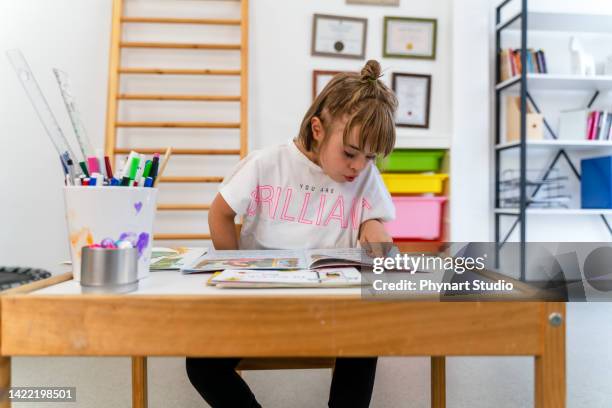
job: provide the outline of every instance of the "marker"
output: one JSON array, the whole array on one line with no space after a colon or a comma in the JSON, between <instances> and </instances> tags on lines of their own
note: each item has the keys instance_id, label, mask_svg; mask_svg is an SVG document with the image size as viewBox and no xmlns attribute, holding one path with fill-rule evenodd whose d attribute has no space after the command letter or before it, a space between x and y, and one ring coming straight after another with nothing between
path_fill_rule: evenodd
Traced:
<instances>
[{"instance_id":1,"label":"marker","mask_svg":"<svg viewBox=\"0 0 612 408\"><path fill-rule=\"evenodd\" d=\"M80 166L83 172L86 177L89 177L89 174L86 163L84 161L80 161L82 162L79 162L79 166Z\"/></svg>"},{"instance_id":2,"label":"marker","mask_svg":"<svg viewBox=\"0 0 612 408\"><path fill-rule=\"evenodd\" d=\"M138 167L140 162L140 158L136 156L135 156L132 160L129 172L129 176L130 180L134 180L136 177L138 171Z\"/></svg>"},{"instance_id":3,"label":"marker","mask_svg":"<svg viewBox=\"0 0 612 408\"><path fill-rule=\"evenodd\" d=\"M168 147L165 152L164 159L155 178L154 179L153 187L156 187L164 172L167 165L169 161L169 159L172 153L172 148Z\"/></svg>"},{"instance_id":4,"label":"marker","mask_svg":"<svg viewBox=\"0 0 612 408\"><path fill-rule=\"evenodd\" d=\"M126 176L129 176L129 172L132 160L138 153L134 151L131 151L127 157L120 170L118 176L119 180Z\"/></svg>"},{"instance_id":5,"label":"marker","mask_svg":"<svg viewBox=\"0 0 612 408\"><path fill-rule=\"evenodd\" d=\"M144 183L144 187L152 187L153 183L153 178L151 177L146 177Z\"/></svg>"},{"instance_id":6,"label":"marker","mask_svg":"<svg viewBox=\"0 0 612 408\"><path fill-rule=\"evenodd\" d=\"M106 174L108 178L113 179L113 174L111 164L110 165L110 160L108 156L104 156L104 161L106 169Z\"/></svg>"},{"instance_id":7,"label":"marker","mask_svg":"<svg viewBox=\"0 0 612 408\"><path fill-rule=\"evenodd\" d=\"M89 186L90 179L88 178L84 178L82 181L82 185L85 186Z\"/></svg>"},{"instance_id":8,"label":"marker","mask_svg":"<svg viewBox=\"0 0 612 408\"><path fill-rule=\"evenodd\" d=\"M157 176L157 175L159 167L159 161L160 155L159 153L155 153L152 162L152 164L149 176L151 176L154 180Z\"/></svg>"},{"instance_id":9,"label":"marker","mask_svg":"<svg viewBox=\"0 0 612 408\"><path fill-rule=\"evenodd\" d=\"M121 186L129 186L130 184L130 180L128 176L124 176L121 181Z\"/></svg>"},{"instance_id":10,"label":"marker","mask_svg":"<svg viewBox=\"0 0 612 408\"><path fill-rule=\"evenodd\" d=\"M70 186L73 185L72 179L69 174L66 174L65 177L65 184L66 186Z\"/></svg>"},{"instance_id":11,"label":"marker","mask_svg":"<svg viewBox=\"0 0 612 408\"><path fill-rule=\"evenodd\" d=\"M93 173L99 173L100 171L98 160L95 156L89 156L87 159L88 166L90 175L93 175Z\"/></svg>"},{"instance_id":12,"label":"marker","mask_svg":"<svg viewBox=\"0 0 612 408\"><path fill-rule=\"evenodd\" d=\"M140 181L143 176L145 165L145 155L143 154L144 155L140 155L140 159L138 165L137 171L134 180L139 181Z\"/></svg>"},{"instance_id":13,"label":"marker","mask_svg":"<svg viewBox=\"0 0 612 408\"><path fill-rule=\"evenodd\" d=\"M151 160L147 160L144 168L143 177L149 177L152 165L152 161Z\"/></svg>"}]
</instances>

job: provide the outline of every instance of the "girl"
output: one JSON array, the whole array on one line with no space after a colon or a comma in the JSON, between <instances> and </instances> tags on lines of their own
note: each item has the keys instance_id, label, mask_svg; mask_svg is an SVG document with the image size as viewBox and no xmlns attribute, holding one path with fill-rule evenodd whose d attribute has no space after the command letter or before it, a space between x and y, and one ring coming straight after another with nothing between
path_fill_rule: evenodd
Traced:
<instances>
[{"instance_id":1,"label":"girl","mask_svg":"<svg viewBox=\"0 0 612 408\"><path fill-rule=\"evenodd\" d=\"M303 119L298 137L282 145L253 152L240 162L229 177L225 179L211 206L208 219L214 249L276 249L343 248L391 241L382 224L394 218L394 208L389 195L373 162L377 155L389 155L395 143L394 113L398 103L394 95L380 80L380 64L370 59L360 73L338 73L315 100ZM249 387L235 371L240 358L187 358L186 365L188 377L196 389L212 407L260 407ZM329 407L368 407L370 402L377 362L375 358L337 358L329 399ZM234 222L236 215L245 216L238 241Z\"/></svg>"}]
</instances>

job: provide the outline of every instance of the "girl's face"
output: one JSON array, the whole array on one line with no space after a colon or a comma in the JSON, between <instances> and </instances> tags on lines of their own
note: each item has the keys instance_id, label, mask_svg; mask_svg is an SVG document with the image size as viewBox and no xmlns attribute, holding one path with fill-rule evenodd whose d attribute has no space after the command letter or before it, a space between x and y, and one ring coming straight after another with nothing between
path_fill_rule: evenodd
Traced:
<instances>
[{"instance_id":1,"label":"girl's face","mask_svg":"<svg viewBox=\"0 0 612 408\"><path fill-rule=\"evenodd\" d=\"M372 152L359 150L359 127L354 127L348 139L348 144L345 145L343 141L343 135L346 124L348 120L348 115L346 115L340 120L336 120L332 125L327 135L324 128L319 118L316 117L312 119L311 124L314 137L320 147L317 158L315 158L317 163L330 178L337 182L351 182L376 158L376 154Z\"/></svg>"}]
</instances>

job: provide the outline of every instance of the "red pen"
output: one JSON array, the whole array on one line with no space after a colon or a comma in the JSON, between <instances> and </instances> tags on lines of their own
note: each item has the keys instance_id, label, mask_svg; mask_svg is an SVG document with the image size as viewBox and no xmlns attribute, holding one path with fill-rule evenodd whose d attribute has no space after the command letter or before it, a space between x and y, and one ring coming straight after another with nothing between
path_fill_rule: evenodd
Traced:
<instances>
[{"instance_id":1,"label":"red pen","mask_svg":"<svg viewBox=\"0 0 612 408\"><path fill-rule=\"evenodd\" d=\"M105 165L107 176L110 179L114 178L113 177L113 175L109 157L108 156L104 156Z\"/></svg>"}]
</instances>

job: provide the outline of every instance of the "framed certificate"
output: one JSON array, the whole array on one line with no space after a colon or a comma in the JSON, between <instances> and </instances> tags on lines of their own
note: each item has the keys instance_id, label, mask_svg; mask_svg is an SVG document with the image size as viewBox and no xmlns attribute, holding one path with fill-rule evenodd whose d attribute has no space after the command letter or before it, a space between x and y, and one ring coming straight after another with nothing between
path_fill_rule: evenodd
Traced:
<instances>
[{"instance_id":1,"label":"framed certificate","mask_svg":"<svg viewBox=\"0 0 612 408\"><path fill-rule=\"evenodd\" d=\"M363 59L365 55L367 28L367 19L350 17L315 14L313 19L312 40L312 44L311 55L338 57L347 58Z\"/></svg>"},{"instance_id":2,"label":"framed certificate","mask_svg":"<svg viewBox=\"0 0 612 408\"><path fill-rule=\"evenodd\" d=\"M348 71L318 70L313 70L312 89L313 97L313 101L333 77L335 75L339 73L346 72Z\"/></svg>"},{"instance_id":3,"label":"framed certificate","mask_svg":"<svg viewBox=\"0 0 612 408\"><path fill-rule=\"evenodd\" d=\"M384 17L383 56L386 57L410 58L429 59L435 59L436 51L436 43L437 23L436 19L413 18L397 17Z\"/></svg>"},{"instance_id":4,"label":"framed certificate","mask_svg":"<svg viewBox=\"0 0 612 408\"><path fill-rule=\"evenodd\" d=\"M429 128L430 101L431 83L431 75L400 73L392 73L392 88L396 95L398 100L398 108L396 112L396 125L402 127Z\"/></svg>"}]
</instances>

